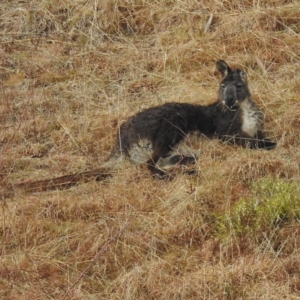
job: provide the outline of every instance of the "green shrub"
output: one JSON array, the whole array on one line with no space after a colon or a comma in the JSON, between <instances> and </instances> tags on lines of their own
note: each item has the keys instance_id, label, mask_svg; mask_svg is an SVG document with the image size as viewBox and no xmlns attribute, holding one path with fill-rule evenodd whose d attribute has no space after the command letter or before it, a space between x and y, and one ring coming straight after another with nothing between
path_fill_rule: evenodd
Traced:
<instances>
[{"instance_id":1,"label":"green shrub","mask_svg":"<svg viewBox=\"0 0 300 300\"><path fill-rule=\"evenodd\" d=\"M256 235L265 234L277 228L283 227L283 223L300 220L300 198L299 189L295 181L279 180L274 180L267 178L252 183L251 189L254 197L246 199L243 198L236 202L230 211L221 216L222 215L217 216L217 234L224 238L229 234L239 235L243 235L248 233Z\"/></svg>"}]
</instances>

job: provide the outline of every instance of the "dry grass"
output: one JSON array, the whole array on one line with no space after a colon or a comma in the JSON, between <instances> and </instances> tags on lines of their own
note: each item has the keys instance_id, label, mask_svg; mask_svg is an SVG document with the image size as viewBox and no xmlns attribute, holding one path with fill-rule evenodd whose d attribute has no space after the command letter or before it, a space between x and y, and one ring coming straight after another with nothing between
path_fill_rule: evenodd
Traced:
<instances>
[{"instance_id":1,"label":"dry grass","mask_svg":"<svg viewBox=\"0 0 300 300\"><path fill-rule=\"evenodd\" d=\"M220 144L216 141L199 141L201 156L197 165L198 175L189 176L179 170L174 180L169 182L153 180L145 167L128 167L105 181L85 183L69 190L18 195L11 199L1 199L0 232L0 299L265 299L300 299L300 232L298 205L283 208L294 213L280 216L280 223L264 221L264 228L247 228L238 233L228 226L222 232L219 221L225 214L234 219L234 206L239 201L260 201L260 194L252 188L264 179L284 185L284 192L275 193L271 185L266 187L269 198L280 203L290 196L299 202L300 126L300 57L299 38L300 26L298 1L233 1L205 0L173 1L169 0L35 1L2 0L0 10L0 78L1 82L0 113L0 146L1 190L10 183L47 178L99 167L108 154L113 143L117 126L134 113L144 108L171 101L208 104L215 100L219 79L215 72L214 62L222 57L232 66L240 66L247 71L253 98L266 114L266 127L270 137L279 143L274 151L254 151ZM212 13L213 19L208 31L203 32Z\"/></svg>"}]
</instances>

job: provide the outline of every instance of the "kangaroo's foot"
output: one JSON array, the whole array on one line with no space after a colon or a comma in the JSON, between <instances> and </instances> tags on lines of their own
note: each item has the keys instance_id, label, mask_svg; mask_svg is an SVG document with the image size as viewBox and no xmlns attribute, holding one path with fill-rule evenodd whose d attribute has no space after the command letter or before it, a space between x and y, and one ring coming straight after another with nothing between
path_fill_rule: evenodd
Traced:
<instances>
[{"instance_id":1,"label":"kangaroo's foot","mask_svg":"<svg viewBox=\"0 0 300 300\"><path fill-rule=\"evenodd\" d=\"M171 157L168 163L171 165L173 165L177 164L187 166L185 165L194 164L196 163L196 158L192 156L176 155L175 155Z\"/></svg>"}]
</instances>

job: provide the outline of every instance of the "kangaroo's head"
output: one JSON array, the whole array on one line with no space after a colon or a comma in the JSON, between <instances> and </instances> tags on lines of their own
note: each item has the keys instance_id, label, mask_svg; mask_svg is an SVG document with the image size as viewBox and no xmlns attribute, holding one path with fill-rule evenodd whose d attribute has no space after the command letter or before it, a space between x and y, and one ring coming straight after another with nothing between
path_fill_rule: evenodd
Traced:
<instances>
[{"instance_id":1,"label":"kangaroo's head","mask_svg":"<svg viewBox=\"0 0 300 300\"><path fill-rule=\"evenodd\" d=\"M232 70L225 61L219 60L216 64L217 69L221 74L223 78L220 84L219 91L219 101L224 105L225 105L231 109L238 107L242 102L250 97L250 94L247 83L247 77L246 73L239 69Z\"/></svg>"}]
</instances>

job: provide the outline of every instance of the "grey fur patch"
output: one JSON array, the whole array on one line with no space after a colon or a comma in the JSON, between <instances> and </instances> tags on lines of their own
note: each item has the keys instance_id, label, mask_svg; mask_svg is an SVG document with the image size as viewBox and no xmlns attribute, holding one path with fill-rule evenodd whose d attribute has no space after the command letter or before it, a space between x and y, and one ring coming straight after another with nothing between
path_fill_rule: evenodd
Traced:
<instances>
[{"instance_id":1,"label":"grey fur patch","mask_svg":"<svg viewBox=\"0 0 300 300\"><path fill-rule=\"evenodd\" d=\"M136 143L132 145L130 150L129 151L129 156L130 160L133 165L137 165L143 163L145 163L149 158L150 160L153 149L151 141L150 141L146 139L141 139Z\"/></svg>"},{"instance_id":2,"label":"grey fur patch","mask_svg":"<svg viewBox=\"0 0 300 300\"><path fill-rule=\"evenodd\" d=\"M263 116L262 112L257 109L252 102L247 99L241 103L240 107L243 112L243 119L242 130L249 135L249 136L254 137L258 130L262 129L263 120Z\"/></svg>"}]
</instances>

